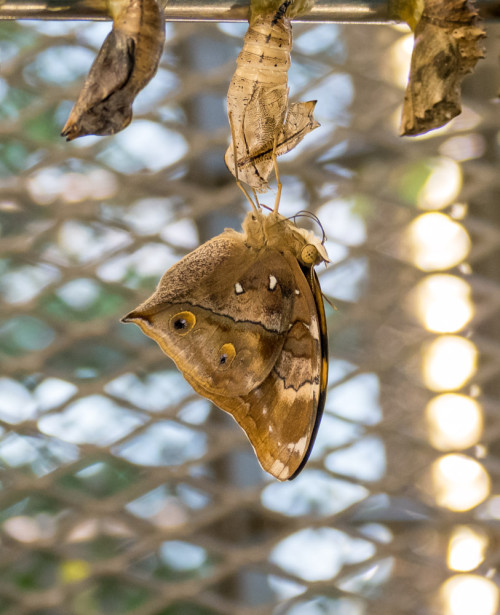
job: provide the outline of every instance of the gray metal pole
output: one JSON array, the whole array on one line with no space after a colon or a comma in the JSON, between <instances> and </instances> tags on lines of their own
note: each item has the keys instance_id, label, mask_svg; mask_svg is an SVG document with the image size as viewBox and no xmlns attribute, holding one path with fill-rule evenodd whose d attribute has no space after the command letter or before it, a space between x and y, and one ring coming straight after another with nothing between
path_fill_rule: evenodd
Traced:
<instances>
[{"instance_id":1,"label":"gray metal pole","mask_svg":"<svg viewBox=\"0 0 500 615\"><path fill-rule=\"evenodd\" d=\"M107 0L0 0L0 20L25 19L60 20L108 20ZM402 4L402 0L317 0L311 12L297 20L303 22L392 23L401 21L398 12L398 6ZM160 0L164 7L166 21L200 21L235 22L247 20L250 0ZM477 0L476 4L483 19L492 20L500 20L500 0Z\"/></svg>"},{"instance_id":2,"label":"gray metal pole","mask_svg":"<svg viewBox=\"0 0 500 615\"><path fill-rule=\"evenodd\" d=\"M0 0L0 20L19 19L67 20L108 20L107 0ZM296 20L306 22L358 22L377 23L398 21L397 15L390 9L396 4L389 0L316 0L315 5L310 13ZM160 0L164 6L166 21L201 21L234 22L247 20L250 0Z\"/></svg>"}]
</instances>

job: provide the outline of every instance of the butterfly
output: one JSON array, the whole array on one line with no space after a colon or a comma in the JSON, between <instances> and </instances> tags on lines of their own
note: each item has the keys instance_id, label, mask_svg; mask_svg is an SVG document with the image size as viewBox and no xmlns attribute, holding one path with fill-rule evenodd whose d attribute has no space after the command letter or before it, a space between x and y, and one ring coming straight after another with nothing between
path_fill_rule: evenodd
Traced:
<instances>
[{"instance_id":1,"label":"butterfly","mask_svg":"<svg viewBox=\"0 0 500 615\"><path fill-rule=\"evenodd\" d=\"M244 220L241 233L229 228L187 255L164 274L152 296L121 320L137 324L145 334L152 338L175 363L193 389L233 416L246 433L264 470L280 480L293 479L302 470L311 452L324 408L328 369L328 346L323 298L314 266L329 259L320 239L311 232L300 228L275 210L267 214L258 206Z\"/></svg>"}]
</instances>

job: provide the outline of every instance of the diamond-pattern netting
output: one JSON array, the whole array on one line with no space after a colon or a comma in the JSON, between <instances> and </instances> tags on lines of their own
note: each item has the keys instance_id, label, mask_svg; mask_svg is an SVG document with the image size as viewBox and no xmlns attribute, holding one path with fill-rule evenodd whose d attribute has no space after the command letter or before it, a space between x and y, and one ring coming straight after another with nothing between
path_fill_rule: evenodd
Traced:
<instances>
[{"instance_id":1,"label":"diamond-pattern netting","mask_svg":"<svg viewBox=\"0 0 500 615\"><path fill-rule=\"evenodd\" d=\"M493 615L498 610L500 318L499 122L497 105L496 26L488 27L488 57L464 83L464 113L447 128L416 139L399 139L397 125L409 57L407 32L386 26L297 25L290 90L295 100L318 99L316 115L322 126L279 162L284 186L281 211L288 216L306 208L318 214L327 232L331 266L320 271L321 287L338 309L326 305L331 345L331 376L325 414L309 465L295 481L281 484L262 473L246 439L230 418L196 395L153 342L118 319L149 295L163 272L187 252L228 226L239 227L247 206L222 160L229 138L224 98L246 25L167 24L167 42L159 73L137 100L133 125L112 138L86 138L67 144L58 135L109 24L17 22L0 24L0 291L2 296L0 403L0 615L323 615L470 615Z\"/></svg>"}]
</instances>

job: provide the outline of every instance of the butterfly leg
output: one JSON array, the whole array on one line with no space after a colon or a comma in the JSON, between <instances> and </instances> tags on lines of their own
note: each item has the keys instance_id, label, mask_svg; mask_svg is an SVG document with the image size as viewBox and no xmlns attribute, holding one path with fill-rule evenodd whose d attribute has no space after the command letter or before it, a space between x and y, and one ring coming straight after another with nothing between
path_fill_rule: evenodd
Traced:
<instances>
[{"instance_id":1,"label":"butterfly leg","mask_svg":"<svg viewBox=\"0 0 500 615\"><path fill-rule=\"evenodd\" d=\"M258 194L255 188L252 188L252 192L255 199L255 202L259 210L260 208L261 210L261 205L259 201Z\"/></svg>"},{"instance_id":2,"label":"butterfly leg","mask_svg":"<svg viewBox=\"0 0 500 615\"><path fill-rule=\"evenodd\" d=\"M231 133L233 148L234 171L236 183L239 188L243 193L254 211L257 212L260 206L259 205L258 199L256 199L257 205L256 205L239 179L238 175L237 152L236 142L234 132L234 127L232 117L232 113L229 113L228 115ZM254 194L256 194L255 191L254 189Z\"/></svg>"},{"instance_id":3,"label":"butterfly leg","mask_svg":"<svg viewBox=\"0 0 500 615\"><path fill-rule=\"evenodd\" d=\"M237 177L236 179L236 183L239 188L243 193L248 201L255 212L258 212L259 208L259 204L257 202L257 207L256 205L248 193L246 189L242 183ZM237 174L237 166L235 162L235 168Z\"/></svg>"}]
</instances>

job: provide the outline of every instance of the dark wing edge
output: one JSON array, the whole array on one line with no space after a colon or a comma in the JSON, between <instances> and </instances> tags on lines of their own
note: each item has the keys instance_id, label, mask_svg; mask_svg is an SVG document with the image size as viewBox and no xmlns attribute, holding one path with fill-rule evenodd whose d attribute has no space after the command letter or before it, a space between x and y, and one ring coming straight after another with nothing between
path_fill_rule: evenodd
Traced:
<instances>
[{"instance_id":1,"label":"dark wing edge","mask_svg":"<svg viewBox=\"0 0 500 615\"><path fill-rule=\"evenodd\" d=\"M306 276L311 287L318 316L320 327L321 365L320 380L320 389L317 408L314 425L308 445L308 447L300 464L293 474L287 480L292 480L296 478L304 468L312 451L323 414L326 399L328 382L328 339L326 318L322 293L316 272L312 269L310 278Z\"/></svg>"}]
</instances>

